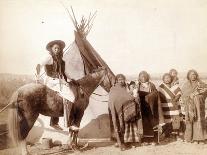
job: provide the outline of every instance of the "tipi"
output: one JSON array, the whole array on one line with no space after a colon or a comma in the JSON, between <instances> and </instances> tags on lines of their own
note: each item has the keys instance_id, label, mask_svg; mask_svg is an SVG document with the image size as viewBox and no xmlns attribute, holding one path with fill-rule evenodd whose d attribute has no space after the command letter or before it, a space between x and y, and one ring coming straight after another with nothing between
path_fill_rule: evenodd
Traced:
<instances>
[{"instance_id":1,"label":"tipi","mask_svg":"<svg viewBox=\"0 0 207 155\"><path fill-rule=\"evenodd\" d=\"M86 19L83 15L80 22L80 24L78 24L73 10L71 6L72 16L70 13L68 9L66 8L73 23L75 28L74 34L75 36L75 40L73 44L73 46L78 48L78 52L77 50L76 52L80 53L83 63L84 67L84 73L85 75L92 72L93 70L98 68L99 67L105 67L109 70L112 75L114 75L110 68L109 67L96 51L89 42L86 38L90 31L92 27L94 19L96 15L96 11L93 15L90 14L88 19ZM65 53L71 53L69 52L71 51L67 52L67 50L66 49Z\"/></svg>"}]
</instances>

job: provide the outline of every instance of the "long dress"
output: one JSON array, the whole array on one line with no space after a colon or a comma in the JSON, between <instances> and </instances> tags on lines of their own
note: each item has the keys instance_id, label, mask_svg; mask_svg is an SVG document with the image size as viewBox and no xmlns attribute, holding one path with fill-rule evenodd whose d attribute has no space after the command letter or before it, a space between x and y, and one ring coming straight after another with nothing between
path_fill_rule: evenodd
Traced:
<instances>
[{"instance_id":1,"label":"long dress","mask_svg":"<svg viewBox=\"0 0 207 155\"><path fill-rule=\"evenodd\" d=\"M153 127L159 124L159 120L158 103L158 93L156 89L154 84L150 82L148 82L144 84L140 83L138 85L138 92L140 100L141 106L141 110L143 126L143 137L155 137ZM148 100L145 99L148 98Z\"/></svg>"},{"instance_id":2,"label":"long dress","mask_svg":"<svg viewBox=\"0 0 207 155\"><path fill-rule=\"evenodd\" d=\"M182 95L181 90L177 84L173 85L170 87L169 87L163 83L159 86L158 92L159 90L159 100L161 103L164 119L164 123L166 123L169 127L167 130L169 131L165 132L169 134L172 132L176 132L176 133L180 131L181 127L182 116L181 113L181 107L179 103L179 97ZM174 99L177 97L176 102Z\"/></svg>"},{"instance_id":3,"label":"long dress","mask_svg":"<svg viewBox=\"0 0 207 155\"><path fill-rule=\"evenodd\" d=\"M206 139L207 139L207 131L205 117L205 101L207 94L207 85L201 81L198 81L192 84L189 80L188 83L187 81L183 86L182 90L183 94L182 97L185 104L185 118L186 124L185 139L187 142L194 141L202 141ZM194 98L190 98L191 93L192 94L194 94Z\"/></svg>"},{"instance_id":4,"label":"long dress","mask_svg":"<svg viewBox=\"0 0 207 155\"><path fill-rule=\"evenodd\" d=\"M135 101L133 96L128 93L125 87L122 87L118 85L115 85L115 86L111 88L109 95L109 108L110 114L112 121L112 130L116 136L117 142L120 143L136 142L140 142L142 134L143 134L142 123L140 109L139 104Z\"/></svg>"}]
</instances>

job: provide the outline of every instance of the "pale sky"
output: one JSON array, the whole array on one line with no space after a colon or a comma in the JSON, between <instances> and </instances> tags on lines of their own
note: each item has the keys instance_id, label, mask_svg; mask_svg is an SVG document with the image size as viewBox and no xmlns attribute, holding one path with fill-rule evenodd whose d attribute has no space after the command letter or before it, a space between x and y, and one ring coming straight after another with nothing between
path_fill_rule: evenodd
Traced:
<instances>
[{"instance_id":1,"label":"pale sky","mask_svg":"<svg viewBox=\"0 0 207 155\"><path fill-rule=\"evenodd\" d=\"M68 46L74 40L73 25L66 11L63 7L60 2L64 3L68 8L72 5L78 18L84 15L88 16L90 12L98 11L93 27L87 38L92 45L106 62L115 74L119 73L130 74L137 74L142 70L146 70L151 73L161 72L168 72L169 69L175 68L180 72L184 72L192 68L196 69L200 72L207 72L207 0L99 0L8 0L0 0L0 73L34 74L36 65L46 53L45 46L49 41L59 39L64 40Z\"/></svg>"}]
</instances>

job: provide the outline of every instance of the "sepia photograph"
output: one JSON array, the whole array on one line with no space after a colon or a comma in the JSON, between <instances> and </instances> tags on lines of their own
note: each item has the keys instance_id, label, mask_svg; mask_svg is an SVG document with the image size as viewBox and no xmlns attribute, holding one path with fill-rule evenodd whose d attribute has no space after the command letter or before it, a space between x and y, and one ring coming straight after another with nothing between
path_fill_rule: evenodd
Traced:
<instances>
[{"instance_id":1,"label":"sepia photograph","mask_svg":"<svg viewBox=\"0 0 207 155\"><path fill-rule=\"evenodd\" d=\"M0 155L167 155L206 155L207 151L207 21L207 0L201 0L71 0L0 0Z\"/></svg>"}]
</instances>

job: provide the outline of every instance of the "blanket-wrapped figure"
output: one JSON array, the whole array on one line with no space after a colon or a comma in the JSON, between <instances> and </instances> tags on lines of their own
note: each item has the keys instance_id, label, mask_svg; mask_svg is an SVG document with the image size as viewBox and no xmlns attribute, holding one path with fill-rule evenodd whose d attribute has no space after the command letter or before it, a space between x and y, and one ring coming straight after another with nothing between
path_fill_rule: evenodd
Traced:
<instances>
[{"instance_id":1,"label":"blanket-wrapped figure","mask_svg":"<svg viewBox=\"0 0 207 155\"><path fill-rule=\"evenodd\" d=\"M125 80L125 76L119 73L116 77L116 81L115 85L111 88L109 95L109 107L110 117L112 120L112 132L114 132L117 143L121 150L125 150L125 144L128 143L140 142L143 132L142 122L140 110L139 100L131 95L127 90Z\"/></svg>"},{"instance_id":2,"label":"blanket-wrapped figure","mask_svg":"<svg viewBox=\"0 0 207 155\"><path fill-rule=\"evenodd\" d=\"M188 81L183 85L182 90L183 93L182 98L185 104L185 119L186 123L185 140L188 142L193 142L191 141L197 142L204 143L204 140L207 139L207 130L205 116L205 100L207 96L207 84L206 84L199 79L198 73L194 70L189 70L187 76Z\"/></svg>"},{"instance_id":3,"label":"blanket-wrapped figure","mask_svg":"<svg viewBox=\"0 0 207 155\"><path fill-rule=\"evenodd\" d=\"M172 76L168 73L165 73L163 76L163 82L159 87L158 92L159 90L159 101L161 105L163 113L164 119L164 123L166 123L164 131L166 137L170 136L170 134L175 134L178 141L180 138L178 136L182 130L182 120L181 107L179 101L180 98L182 93L180 88L178 84L173 84L173 80Z\"/></svg>"},{"instance_id":4,"label":"blanket-wrapped figure","mask_svg":"<svg viewBox=\"0 0 207 155\"><path fill-rule=\"evenodd\" d=\"M160 124L163 124L164 120L163 121L163 116L162 112L161 107L158 103L158 92L155 86L151 81L150 83L150 75L145 71L141 71L139 74L138 79L139 81L137 89L137 92L140 99L141 110L143 126L143 142L151 143L153 146L155 143L158 135L156 134L158 133L153 130Z\"/></svg>"}]
</instances>

